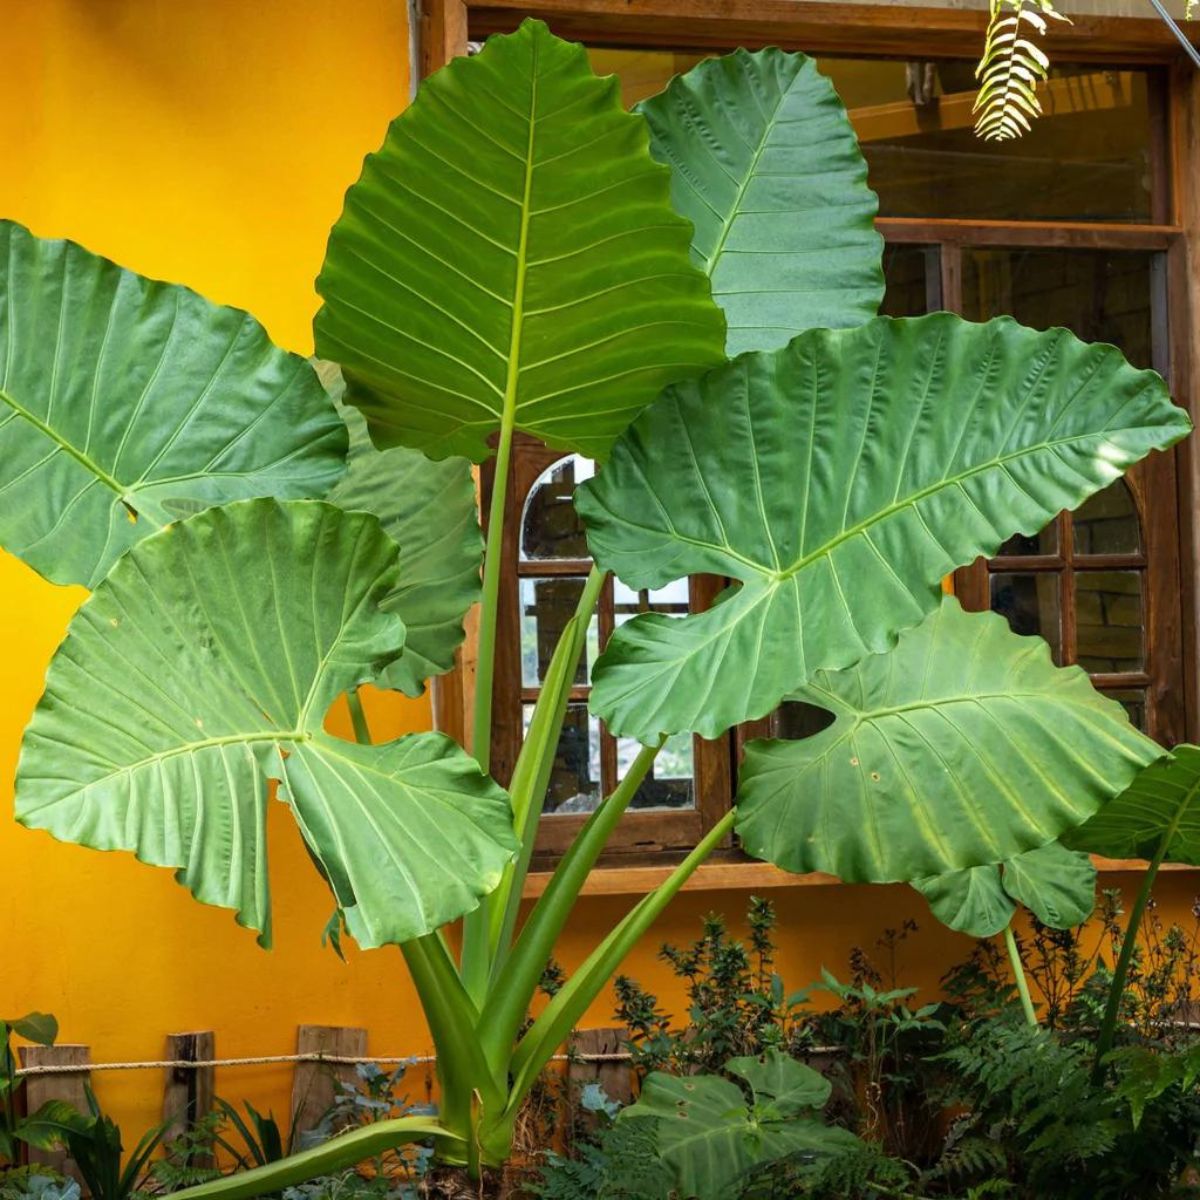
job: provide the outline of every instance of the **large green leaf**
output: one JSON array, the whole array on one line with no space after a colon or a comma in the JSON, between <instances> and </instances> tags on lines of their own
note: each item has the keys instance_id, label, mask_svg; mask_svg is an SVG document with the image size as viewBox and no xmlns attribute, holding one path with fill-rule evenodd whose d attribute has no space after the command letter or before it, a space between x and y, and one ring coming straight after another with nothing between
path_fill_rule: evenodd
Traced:
<instances>
[{"instance_id":1,"label":"large green leaf","mask_svg":"<svg viewBox=\"0 0 1200 1200\"><path fill-rule=\"evenodd\" d=\"M1096 871L1087 855L1065 849L1060 842L1052 842L995 865L985 865L913 881L912 886L926 897L935 916L948 927L981 938L992 936L1007 927L1019 900L1044 924L1057 929L1068 929L1085 921L1094 908Z\"/></svg>"},{"instance_id":2,"label":"large green leaf","mask_svg":"<svg viewBox=\"0 0 1200 1200\"><path fill-rule=\"evenodd\" d=\"M341 508L373 512L400 548L400 572L396 589L382 601L383 610L397 613L405 623L406 637L402 654L385 668L378 682L416 696L423 692L426 679L452 669L455 651L464 638L463 619L479 596L483 542L478 520L475 485L468 460L458 457L436 461L415 450L397 446L381 452L373 447L363 417L353 407L340 407L351 433L346 473L326 498ZM340 395L342 385L331 364L320 364L327 386Z\"/></svg>"},{"instance_id":3,"label":"large green leaf","mask_svg":"<svg viewBox=\"0 0 1200 1200\"><path fill-rule=\"evenodd\" d=\"M506 422L553 445L603 459L613 439L666 383L698 372L721 360L725 323L704 275L688 259L689 225L669 207L669 170L650 159L645 121L623 110L616 77L595 78L582 47L556 39L542 22L526 21L515 34L491 38L478 56L457 58L425 82L411 106L394 122L381 149L369 157L334 229L317 287L325 302L315 322L317 352L344 365L350 402L364 409L377 445L410 444L438 458L457 453L479 461L489 454L487 439Z\"/></svg>"},{"instance_id":4,"label":"large green leaf","mask_svg":"<svg viewBox=\"0 0 1200 1200\"><path fill-rule=\"evenodd\" d=\"M273 346L262 327L245 312L212 304L187 288L145 279L68 241L37 239L15 222L0 222L0 498L0 543L53 582L94 585L125 549L172 521L215 503L255 496L302 497L323 495L341 473L348 439L343 425L308 362Z\"/></svg>"},{"instance_id":5,"label":"large green leaf","mask_svg":"<svg viewBox=\"0 0 1200 1200\"><path fill-rule=\"evenodd\" d=\"M265 832L268 781L277 780L311 852L334 892L351 932L364 947L410 939L459 916L495 885L515 846L506 797L448 737L417 734L378 746L358 746L323 732L323 719L338 693L374 676L402 648L403 622L378 606L397 586L397 548L374 517L319 502L256 500L209 510L140 544L123 557L79 611L50 667L47 686L23 741L15 810L22 823L95 848L133 850L143 862L177 868L177 876L201 901L234 908L240 922L270 935Z\"/></svg>"},{"instance_id":6,"label":"large green leaf","mask_svg":"<svg viewBox=\"0 0 1200 1200\"><path fill-rule=\"evenodd\" d=\"M659 1154L674 1172L681 1197L699 1200L724 1200L737 1193L736 1182L752 1168L798 1153L831 1154L850 1150L860 1144L850 1131L821 1124L814 1114L829 1098L830 1085L821 1075L774 1048L761 1057L733 1058L725 1068L747 1082L751 1096L749 1103L740 1086L720 1076L706 1075L681 1077L656 1071L647 1077L637 1102L622 1111L621 1119L655 1120Z\"/></svg>"},{"instance_id":7,"label":"large green leaf","mask_svg":"<svg viewBox=\"0 0 1200 1200\"><path fill-rule=\"evenodd\" d=\"M1150 766L1134 779L1127 789L1103 807L1083 825L1063 838L1067 844L1077 849L1116 858L1154 859L1161 850L1164 861L1200 865L1200 747L1184 744L1175 747L1170 756Z\"/></svg>"},{"instance_id":8,"label":"large green leaf","mask_svg":"<svg viewBox=\"0 0 1200 1200\"><path fill-rule=\"evenodd\" d=\"M1131 726L1121 706L1097 693L1080 667L1055 668L1043 640L1015 635L1000 615L966 612L949 596L938 610L917 627L903 633L892 652L866 657L852 669L820 673L795 697L833 713L834 722L814 736L798 741L756 741L748 744L737 802L737 830L747 852L796 872L827 871L849 881L908 881L1005 860L1049 842L1084 820L1163 751Z\"/></svg>"},{"instance_id":9,"label":"large green leaf","mask_svg":"<svg viewBox=\"0 0 1200 1200\"><path fill-rule=\"evenodd\" d=\"M778 348L804 329L854 327L874 316L883 297L882 238L873 228L878 199L867 185L867 168L846 112L833 87L808 57L771 48L752 53L742 50L704 62L672 80L665 91L637 106L650 125L651 153L672 168L672 199L676 210L694 222L693 257L712 279L713 297L725 311L728 324L727 353Z\"/></svg>"},{"instance_id":10,"label":"large green leaf","mask_svg":"<svg viewBox=\"0 0 1200 1200\"><path fill-rule=\"evenodd\" d=\"M1159 375L1131 368L1113 346L1085 345L1063 329L1036 333L1005 317L980 326L946 313L910 320L879 318L856 330L806 332L779 351L747 354L697 380L672 387L620 438L606 467L575 492L595 559L633 588L657 588L688 574L715 573L741 582L708 612L684 618L644 614L618 628L595 668L592 706L615 733L649 741L659 734L690 730L711 738L738 722L762 716L821 669L838 669L891 646L897 634L937 607L942 577L1018 532L1036 532L1063 508L1073 508L1154 448L1171 445L1191 429L1186 413L1172 405Z\"/></svg>"}]
</instances>

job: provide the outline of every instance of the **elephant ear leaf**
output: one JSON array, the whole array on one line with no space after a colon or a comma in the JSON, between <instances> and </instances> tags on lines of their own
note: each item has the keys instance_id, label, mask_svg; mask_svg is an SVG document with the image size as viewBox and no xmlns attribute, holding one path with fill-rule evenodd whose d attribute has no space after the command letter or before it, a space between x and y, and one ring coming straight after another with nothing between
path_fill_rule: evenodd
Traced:
<instances>
[{"instance_id":1,"label":"elephant ear leaf","mask_svg":"<svg viewBox=\"0 0 1200 1200\"><path fill-rule=\"evenodd\" d=\"M818 1073L773 1048L760 1058L731 1059L727 1069L747 1082L751 1097L750 1101L737 1084L715 1074L682 1077L656 1072L646 1077L638 1101L621 1112L619 1120L653 1120L659 1154L675 1176L679 1195L704 1200L723 1200L738 1193L737 1182L753 1169L795 1154L815 1157L846 1152L862 1144L847 1130L821 1124L812 1112L827 1101L831 1086Z\"/></svg>"},{"instance_id":2,"label":"elephant ear leaf","mask_svg":"<svg viewBox=\"0 0 1200 1200\"><path fill-rule=\"evenodd\" d=\"M437 461L404 446L378 451L370 440L365 420L357 410L344 405L339 408L351 434L346 473L326 498L343 509L372 512L400 548L400 571L396 589L381 602L384 610L398 614L407 631L402 655L386 666L377 682L414 696L422 694L426 680L453 668L455 651L464 639L464 616L479 597L483 541L478 520L475 485L469 461L458 456ZM342 385L335 366L323 363L318 367L327 386L338 396Z\"/></svg>"},{"instance_id":3,"label":"elephant ear leaf","mask_svg":"<svg viewBox=\"0 0 1200 1200\"><path fill-rule=\"evenodd\" d=\"M946 597L938 610L917 627L903 633L892 652L867 657L851 669L819 673L794 697L834 714L832 725L801 741L754 741L748 745L737 800L737 831L747 852L795 872L825 871L854 882L908 882L1007 860L1043 845L1082 822L1164 752L1131 726L1121 705L1098 694L1081 668L1056 668L1044 641L1016 635L996 613L965 613L954 598ZM1033 892L1021 884L1022 900Z\"/></svg>"},{"instance_id":4,"label":"elephant ear leaf","mask_svg":"<svg viewBox=\"0 0 1200 1200\"><path fill-rule=\"evenodd\" d=\"M845 108L831 84L807 56L771 48L751 53L744 50L703 62L672 81L664 92L637 105L649 124L652 155L672 168L671 198L676 210L693 222L692 257L712 279L713 297L727 314L727 353L778 348L804 329L854 327L875 316L883 296L882 239L874 226L878 198L867 185L867 168Z\"/></svg>"},{"instance_id":5,"label":"elephant ear leaf","mask_svg":"<svg viewBox=\"0 0 1200 1200\"><path fill-rule=\"evenodd\" d=\"M185 287L145 279L68 241L38 239L13 221L0 224L0 543L53 582L95 585L121 553L168 523L217 503L252 497L302 498L323 495L342 473L347 443L346 429L307 361L274 347L259 323L243 311L212 304Z\"/></svg>"},{"instance_id":6,"label":"elephant ear leaf","mask_svg":"<svg viewBox=\"0 0 1200 1200\"><path fill-rule=\"evenodd\" d=\"M1018 901L1029 909L1042 924L1056 929L1068 929L1085 921L1094 908L1096 870L1087 855L1065 849L1059 842L1052 842L994 865L980 866L913 881L912 886L927 899L935 916L950 928L980 938L992 937L1008 926Z\"/></svg>"},{"instance_id":7,"label":"elephant ear leaf","mask_svg":"<svg viewBox=\"0 0 1200 1200\"><path fill-rule=\"evenodd\" d=\"M1063 329L1037 333L1003 317L980 326L946 313L910 320L879 318L855 330L809 330L778 351L746 354L696 380L672 386L620 437L605 468L575 492L594 559L633 589L658 588L689 574L712 573L737 581L710 610L679 619L660 614L639 615L616 630L595 668L591 706L615 734L643 740L686 730L711 738L745 720L762 717L821 670L838 669L893 646L897 635L938 607L941 579L1018 532L1036 532L1061 510L1074 508L1152 450L1172 445L1190 430L1188 415L1172 404L1160 376L1131 367L1112 346L1086 345Z\"/></svg>"},{"instance_id":8,"label":"elephant ear leaf","mask_svg":"<svg viewBox=\"0 0 1200 1200\"><path fill-rule=\"evenodd\" d=\"M344 212L334 226L317 288L325 302L314 323L318 354L344 365L348 401L364 410L377 446L409 445L438 458L460 454L479 462L490 453L488 438L503 428L529 432L549 445L603 458L616 435L667 383L699 372L723 359L724 321L705 276L689 259L690 224L670 209L670 172L650 157L645 121L623 109L616 77L599 79L590 71L584 47L556 39L542 22L527 20L514 34L490 38L479 55L457 58L427 80L347 194Z\"/></svg>"},{"instance_id":9,"label":"elephant ear leaf","mask_svg":"<svg viewBox=\"0 0 1200 1200\"><path fill-rule=\"evenodd\" d=\"M235 909L238 921L270 937L265 814L272 779L357 941L372 946L418 937L476 907L480 896L493 889L515 846L507 797L448 737L421 733L379 745L353 745L323 731L327 709L341 692L376 675L403 647L404 624L379 606L398 584L398 548L373 515L343 511L325 502L253 500L208 510L141 543L122 558L77 614L50 666L46 688L22 743L15 810L21 823L97 849L133 851L143 862L170 867L199 900Z\"/></svg>"},{"instance_id":10,"label":"elephant ear leaf","mask_svg":"<svg viewBox=\"0 0 1200 1200\"><path fill-rule=\"evenodd\" d=\"M1134 779L1126 790L1108 803L1079 828L1072 831L1062 840L1073 848L1114 858L1135 858L1200 865L1200 747L1183 743L1175 747L1169 756L1151 765Z\"/></svg>"},{"instance_id":11,"label":"elephant ear leaf","mask_svg":"<svg viewBox=\"0 0 1200 1200\"><path fill-rule=\"evenodd\" d=\"M976 938L987 938L999 933L1008 926L1016 907L1001 885L1000 871L996 865L985 865L913 880L912 885L927 901L933 914L943 925Z\"/></svg>"}]
</instances>

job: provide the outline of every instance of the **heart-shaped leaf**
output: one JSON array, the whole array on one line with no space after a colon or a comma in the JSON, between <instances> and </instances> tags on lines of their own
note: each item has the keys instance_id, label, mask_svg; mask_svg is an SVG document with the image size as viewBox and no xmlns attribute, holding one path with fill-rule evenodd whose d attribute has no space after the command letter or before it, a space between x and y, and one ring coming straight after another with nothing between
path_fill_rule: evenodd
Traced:
<instances>
[{"instance_id":1,"label":"heart-shaped leaf","mask_svg":"<svg viewBox=\"0 0 1200 1200\"><path fill-rule=\"evenodd\" d=\"M53 1045L58 1035L58 1021L53 1015L34 1011L17 1018L6 1019L0 1022L0 1026L4 1026L25 1040L46 1046Z\"/></svg>"},{"instance_id":2,"label":"heart-shaped leaf","mask_svg":"<svg viewBox=\"0 0 1200 1200\"><path fill-rule=\"evenodd\" d=\"M820 673L795 697L835 714L832 725L801 741L756 741L748 744L737 801L737 830L747 852L795 872L826 871L852 882L909 881L1006 860L1049 842L1084 820L1164 752L1132 727L1121 705L1098 694L1080 667L1055 668L1043 640L1015 635L999 614L966 612L948 596L938 610L917 627L903 633L892 652L866 657L852 669Z\"/></svg>"},{"instance_id":3,"label":"heart-shaped leaf","mask_svg":"<svg viewBox=\"0 0 1200 1200\"><path fill-rule=\"evenodd\" d=\"M1068 929L1085 921L1094 908L1096 871L1087 855L1068 850L1059 842L1052 842L1012 858L999 865L986 865L913 881L912 886L926 897L935 916L948 927L981 938L993 936L1008 926L1018 901L1031 910L1041 923L1055 929Z\"/></svg>"},{"instance_id":4,"label":"heart-shaped leaf","mask_svg":"<svg viewBox=\"0 0 1200 1200\"><path fill-rule=\"evenodd\" d=\"M979 326L947 313L906 320L879 318L855 330L810 330L779 351L747 354L697 380L673 386L622 435L604 469L575 492L594 558L633 589L656 588L689 574L712 573L740 581L711 610L692 616L641 615L617 629L595 669L591 706L614 733L649 740L686 729L712 739L734 724L766 714L820 670L841 668L892 645L897 634L937 607L941 578L1019 532L1033 533L1063 509L1075 507L1153 449L1172 445L1192 427L1156 373L1133 369L1112 346L1084 344L1062 328L1038 334L1004 317Z\"/></svg>"},{"instance_id":5,"label":"heart-shaped leaf","mask_svg":"<svg viewBox=\"0 0 1200 1200\"><path fill-rule=\"evenodd\" d=\"M475 485L468 460L458 457L436 461L403 446L379 451L371 443L364 418L353 407L340 407L351 433L346 473L326 498L341 508L373 512L400 548L400 573L396 590L382 601L382 607L401 616L407 633L402 655L387 666L377 682L414 696L422 694L427 679L452 669L455 651L464 639L463 619L479 596L483 542L478 520ZM332 364L322 364L323 379L340 394L340 380L331 373Z\"/></svg>"},{"instance_id":6,"label":"heart-shaped leaf","mask_svg":"<svg viewBox=\"0 0 1200 1200\"><path fill-rule=\"evenodd\" d=\"M603 459L613 439L665 384L721 361L725 323L704 275L689 260L690 225L670 209L668 170L650 158L645 121L623 110L616 78L593 76L583 47L556 39L542 22L526 21L515 34L491 38L479 55L458 58L428 79L347 194L345 210L334 227L317 288L325 302L314 324L318 353L343 365L349 401L365 411L377 446L408 444L439 458L458 453L478 461L490 454L487 438L506 424L551 444Z\"/></svg>"},{"instance_id":7,"label":"heart-shaped leaf","mask_svg":"<svg viewBox=\"0 0 1200 1200\"><path fill-rule=\"evenodd\" d=\"M881 262L883 240L874 227L878 198L867 185L867 168L845 109L831 84L808 57L771 48L752 53L742 50L703 62L670 82L665 91L637 106L649 123L652 155L672 168L671 198L676 210L693 222L692 257L712 278L713 297L727 313L727 353L778 348L804 329L854 327L876 315L885 290Z\"/></svg>"},{"instance_id":8,"label":"heart-shaped leaf","mask_svg":"<svg viewBox=\"0 0 1200 1200\"><path fill-rule=\"evenodd\" d=\"M1134 779L1127 789L1103 807L1083 825L1063 838L1066 844L1077 849L1116 858L1154 859L1160 855L1166 861L1200 865L1200 747L1182 744L1175 747L1170 756L1150 766Z\"/></svg>"},{"instance_id":9,"label":"heart-shaped leaf","mask_svg":"<svg viewBox=\"0 0 1200 1200\"><path fill-rule=\"evenodd\" d=\"M50 667L47 686L23 741L15 810L22 823L95 848L132 850L144 862L177 868L177 877L203 902L225 906L270 940L265 830L269 780L276 780L356 939L365 946L409 940L468 912L496 883L515 846L506 796L448 737L423 733L378 746L358 746L323 732L325 713L340 692L373 677L401 651L404 625L378 607L397 585L398 549L374 517L319 502L256 500L209 510L141 543L123 558L77 613Z\"/></svg>"},{"instance_id":10,"label":"heart-shaped leaf","mask_svg":"<svg viewBox=\"0 0 1200 1200\"><path fill-rule=\"evenodd\" d=\"M659 1155L675 1174L679 1196L707 1200L724 1200L737 1193L736 1182L751 1169L800 1152L817 1156L846 1152L861 1144L848 1130L822 1125L812 1112L827 1101L831 1086L821 1075L774 1048L760 1058L736 1058L727 1063L727 1070L745 1080L752 1094L749 1102L738 1085L718 1075L680 1076L654 1072L645 1079L638 1101L621 1112L621 1120L654 1120Z\"/></svg>"},{"instance_id":11,"label":"heart-shaped leaf","mask_svg":"<svg viewBox=\"0 0 1200 1200\"><path fill-rule=\"evenodd\" d=\"M212 304L187 288L145 279L70 242L37 239L15 222L0 223L0 543L53 582L94 585L124 550L165 525L213 504L254 496L303 497L323 495L342 473L347 442L346 430L308 362L274 347L258 322L243 311Z\"/></svg>"}]
</instances>

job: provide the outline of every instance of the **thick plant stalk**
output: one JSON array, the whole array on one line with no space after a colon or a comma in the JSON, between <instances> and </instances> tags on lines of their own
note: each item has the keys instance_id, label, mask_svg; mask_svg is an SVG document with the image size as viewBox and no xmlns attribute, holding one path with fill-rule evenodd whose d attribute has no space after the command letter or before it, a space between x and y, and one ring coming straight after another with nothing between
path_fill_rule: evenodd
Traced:
<instances>
[{"instance_id":1,"label":"thick plant stalk","mask_svg":"<svg viewBox=\"0 0 1200 1200\"><path fill-rule=\"evenodd\" d=\"M289 1156L279 1161L194 1186L175 1193L182 1200L247 1200L348 1168L366 1159L408 1143L432 1137L463 1155L466 1149L462 1141L434 1118L407 1116L382 1121L339 1135L316 1147Z\"/></svg>"},{"instance_id":2,"label":"thick plant stalk","mask_svg":"<svg viewBox=\"0 0 1200 1200\"><path fill-rule=\"evenodd\" d=\"M372 740L359 689L357 686L348 690L346 694L353 730L356 740L361 744L371 744Z\"/></svg>"},{"instance_id":3,"label":"thick plant stalk","mask_svg":"<svg viewBox=\"0 0 1200 1200\"><path fill-rule=\"evenodd\" d=\"M499 436L487 529L478 639L472 744L470 748L483 772L489 773L494 685L495 650L505 511L514 428L513 404L507 396ZM461 974L468 993L477 1004L482 1003L490 971L489 934L491 904L486 896L478 908L464 917ZM510 394L515 387L515 375L510 371Z\"/></svg>"},{"instance_id":4,"label":"thick plant stalk","mask_svg":"<svg viewBox=\"0 0 1200 1200\"><path fill-rule=\"evenodd\" d=\"M490 899L491 982L495 980L506 959L511 942L551 772L568 705L571 687L586 645L589 622L607 575L594 566L584 586L576 611L559 638L536 705L530 727L517 760L510 785L515 831L522 845L517 858L506 870L499 886Z\"/></svg>"},{"instance_id":5,"label":"thick plant stalk","mask_svg":"<svg viewBox=\"0 0 1200 1200\"><path fill-rule=\"evenodd\" d=\"M1145 872L1126 929L1114 971L1098 1038L1092 1077L1094 1083L1099 1083L1103 1076L1105 1058L1112 1049L1125 985L1136 946L1137 937L1156 877L1177 829L1180 817L1185 809L1181 808L1171 826L1164 835L1156 852Z\"/></svg>"},{"instance_id":6,"label":"thick plant stalk","mask_svg":"<svg viewBox=\"0 0 1200 1200\"><path fill-rule=\"evenodd\" d=\"M1004 938L1014 978L1027 1024L1037 1028L1038 1021L1029 990L1027 978L1010 923L1004 930Z\"/></svg>"},{"instance_id":7,"label":"thick plant stalk","mask_svg":"<svg viewBox=\"0 0 1200 1200\"><path fill-rule=\"evenodd\" d=\"M666 738L653 747L643 747L620 784L593 813L558 864L547 889L530 914L511 953L490 990L490 1001L483 1013L479 1033L486 1057L495 1066L507 1060L521 1024L558 937L570 917L576 900L591 869L651 767Z\"/></svg>"},{"instance_id":8,"label":"thick plant stalk","mask_svg":"<svg viewBox=\"0 0 1200 1200\"><path fill-rule=\"evenodd\" d=\"M513 1121L525 1096L560 1045L620 964L695 871L733 829L737 812L731 809L706 835L660 886L643 898L603 940L555 996L518 1045L512 1061L514 1079L505 1116Z\"/></svg>"}]
</instances>

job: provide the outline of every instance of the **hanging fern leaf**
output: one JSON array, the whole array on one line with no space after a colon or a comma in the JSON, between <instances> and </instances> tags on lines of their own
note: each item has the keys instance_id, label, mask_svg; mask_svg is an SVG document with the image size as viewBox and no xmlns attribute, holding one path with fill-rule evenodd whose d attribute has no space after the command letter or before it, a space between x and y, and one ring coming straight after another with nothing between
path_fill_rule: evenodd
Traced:
<instances>
[{"instance_id":1,"label":"hanging fern leaf","mask_svg":"<svg viewBox=\"0 0 1200 1200\"><path fill-rule=\"evenodd\" d=\"M1037 93L1037 85L1047 79L1050 63L1045 53L1034 39L1045 36L1048 18L1066 21L1049 0L990 0L990 17L983 54L975 72L981 86L972 111L978 115L975 127L976 135L986 140L1001 141L1019 137L1031 128L1031 119L1042 114L1042 105Z\"/></svg>"}]
</instances>

